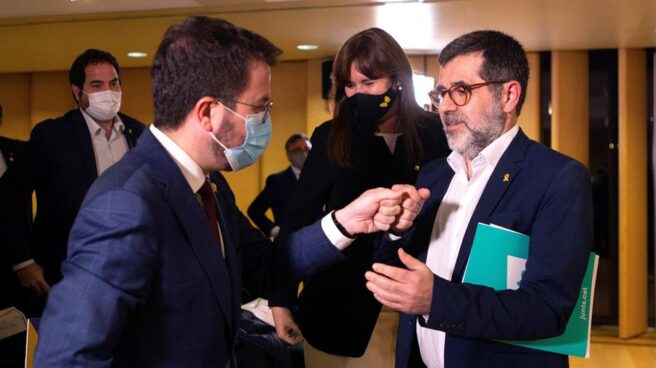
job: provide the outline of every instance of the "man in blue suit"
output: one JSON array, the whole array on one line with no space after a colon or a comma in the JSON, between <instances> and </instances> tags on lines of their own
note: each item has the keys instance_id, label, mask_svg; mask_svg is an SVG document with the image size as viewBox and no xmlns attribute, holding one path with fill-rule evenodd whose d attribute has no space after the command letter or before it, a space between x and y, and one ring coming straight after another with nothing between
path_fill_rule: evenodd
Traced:
<instances>
[{"instance_id":1,"label":"man in blue suit","mask_svg":"<svg viewBox=\"0 0 656 368\"><path fill-rule=\"evenodd\" d=\"M496 339L528 340L561 335L576 302L591 247L592 231L591 191L588 171L579 162L528 139L517 124L528 81L528 63L522 46L510 36L494 31L478 31L461 36L445 47L439 57L441 68L437 88L429 94L439 111L452 153L446 160L439 160L423 167L416 184L418 188L430 188L431 196L424 205L413 228L380 249L381 260L396 252L404 268L378 263L367 273L368 287L381 303L402 312L397 343L396 367L568 367L567 356L492 341ZM495 224L530 236L529 256L524 275L517 290L496 291L488 287L461 283L478 223Z\"/></svg>"},{"instance_id":2,"label":"man in blue suit","mask_svg":"<svg viewBox=\"0 0 656 368\"><path fill-rule=\"evenodd\" d=\"M424 199L411 187L402 195L392 190L380 188L368 191L352 203L288 237L289 247L272 247L262 233L254 228L236 206L234 197L226 181L217 171L238 170L253 163L267 146L271 130L270 71L281 51L263 37L219 19L193 17L167 30L155 56L152 69L155 122L142 136L137 147L99 178L89 190L71 232L68 256L62 267L63 280L52 289L41 323L35 362L36 367L124 367L235 367L235 340L240 312L240 289L242 274L264 273L272 262L272 250L283 249L293 274L304 275L343 258L339 250L347 246L352 235L392 228L407 229ZM207 180L211 172L214 186Z\"/></svg>"},{"instance_id":3,"label":"man in blue suit","mask_svg":"<svg viewBox=\"0 0 656 368\"><path fill-rule=\"evenodd\" d=\"M286 156L291 165L286 169L277 173L268 176L264 188L253 201L249 206L247 212L249 216L259 229L265 234L273 238L277 238L280 232L281 225L285 223L287 209L291 202L293 194L305 160L311 147L310 139L305 134L295 133L289 137L285 144ZM274 221L271 221L266 215L267 210L272 209Z\"/></svg>"}]
</instances>

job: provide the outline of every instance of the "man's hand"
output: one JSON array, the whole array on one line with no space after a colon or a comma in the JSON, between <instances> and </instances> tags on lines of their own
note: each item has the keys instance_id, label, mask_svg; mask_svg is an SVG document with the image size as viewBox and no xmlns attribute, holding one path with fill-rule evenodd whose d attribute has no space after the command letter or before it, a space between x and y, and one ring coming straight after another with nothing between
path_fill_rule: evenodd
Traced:
<instances>
[{"instance_id":1,"label":"man's hand","mask_svg":"<svg viewBox=\"0 0 656 368\"><path fill-rule=\"evenodd\" d=\"M433 273L426 265L417 259L407 254L403 249L399 249L398 253L401 261L409 269L405 269L377 263L373 265L374 272L370 271L365 273L365 278L368 280L366 286L374 295L377 300L384 305L401 312L409 314L420 315L429 314L431 305L433 289Z\"/></svg>"},{"instance_id":2,"label":"man's hand","mask_svg":"<svg viewBox=\"0 0 656 368\"><path fill-rule=\"evenodd\" d=\"M397 220L397 216L401 213L401 202L403 198L403 192L384 188L374 188L366 191L345 207L335 212L335 216L337 220L350 234L369 233L380 231L387 231L393 223Z\"/></svg>"},{"instance_id":3,"label":"man's hand","mask_svg":"<svg viewBox=\"0 0 656 368\"><path fill-rule=\"evenodd\" d=\"M40 296L44 296L48 294L50 287L46 281L43 274L43 270L41 266L35 262L16 271L21 287L26 287L31 289Z\"/></svg>"},{"instance_id":4,"label":"man's hand","mask_svg":"<svg viewBox=\"0 0 656 368\"><path fill-rule=\"evenodd\" d=\"M271 309L273 317L277 336L290 345L296 345L304 341L304 337L302 335L298 326L294 321L289 309L282 307L272 307Z\"/></svg>"},{"instance_id":5,"label":"man's hand","mask_svg":"<svg viewBox=\"0 0 656 368\"><path fill-rule=\"evenodd\" d=\"M414 186L406 184L397 184L392 187L392 190L403 193L401 205L401 212L397 218L396 222L392 224L390 229L393 233L398 234L403 232L410 228L413 224L414 220L421 209L424 203L430 196L430 191L425 188L416 189Z\"/></svg>"}]
</instances>

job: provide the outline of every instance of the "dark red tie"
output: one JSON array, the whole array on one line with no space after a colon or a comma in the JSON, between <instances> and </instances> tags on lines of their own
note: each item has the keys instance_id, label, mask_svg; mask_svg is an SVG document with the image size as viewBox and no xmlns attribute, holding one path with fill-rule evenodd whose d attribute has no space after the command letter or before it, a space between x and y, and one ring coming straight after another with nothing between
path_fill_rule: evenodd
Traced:
<instances>
[{"instance_id":1,"label":"dark red tie","mask_svg":"<svg viewBox=\"0 0 656 368\"><path fill-rule=\"evenodd\" d=\"M223 247L219 231L217 215L215 203L214 194L210 182L206 180L198 191L199 196L200 195L204 208L205 213L208 219L210 227L214 236L222 256L223 256Z\"/></svg>"}]
</instances>

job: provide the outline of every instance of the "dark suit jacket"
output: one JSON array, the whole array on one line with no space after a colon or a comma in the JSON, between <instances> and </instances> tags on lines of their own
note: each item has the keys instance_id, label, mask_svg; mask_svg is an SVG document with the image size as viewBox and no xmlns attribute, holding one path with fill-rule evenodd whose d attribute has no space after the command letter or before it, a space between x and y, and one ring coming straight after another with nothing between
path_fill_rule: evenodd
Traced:
<instances>
[{"instance_id":1,"label":"dark suit jacket","mask_svg":"<svg viewBox=\"0 0 656 368\"><path fill-rule=\"evenodd\" d=\"M178 167L150 131L145 131L136 147L94 183L87 195L71 232L68 259L62 264L64 279L53 287L41 322L35 367L83 366L88 367L231 367L235 365L234 346L240 312L240 284L243 269L262 273L271 260L273 247L260 231L254 228L237 207L231 190L223 177L216 175L219 220L225 249L225 261L221 256L202 208ZM325 236L318 223L290 238L289 255L293 272L312 272L324 263L340 259L341 255Z\"/></svg>"},{"instance_id":2,"label":"dark suit jacket","mask_svg":"<svg viewBox=\"0 0 656 368\"><path fill-rule=\"evenodd\" d=\"M275 225L280 226L285 223L286 211L289 206L298 181L290 165L287 169L268 176L264 188L249 206L247 212L249 216L260 230L266 235L269 235L271 230ZM269 208L272 210L275 223L270 220L265 214Z\"/></svg>"},{"instance_id":3,"label":"dark suit jacket","mask_svg":"<svg viewBox=\"0 0 656 368\"><path fill-rule=\"evenodd\" d=\"M0 136L0 153L3 157L8 167L12 166L17 156L20 155L24 148L26 142L14 139L12 139Z\"/></svg>"},{"instance_id":4,"label":"dark suit jacket","mask_svg":"<svg viewBox=\"0 0 656 368\"><path fill-rule=\"evenodd\" d=\"M51 285L61 278L60 265L66 254L67 238L75 217L86 192L97 176L95 156L88 127L80 111L75 109L58 118L46 120L36 125L32 131L23 153L5 174L0 183L0 201L3 205L0 211L0 233L6 234L9 247L8 255L13 265L33 257L44 269L46 279ZM124 133L130 147L134 146L143 129L143 124L123 114L118 114L126 127ZM32 191L36 191L37 211L34 223L30 230L22 216L17 216L31 199Z\"/></svg>"},{"instance_id":5,"label":"dark suit jacket","mask_svg":"<svg viewBox=\"0 0 656 368\"><path fill-rule=\"evenodd\" d=\"M590 179L586 168L576 161L528 139L520 130L500 160L490 178L475 209L464 236L451 281L434 276L433 300L427 323L413 315L401 315L397 344L396 367L422 367L415 331L417 321L426 327L446 332L445 362L446 368L463 367L567 367L567 356L539 351L491 341L491 339L514 339L519 340L552 337L561 334L576 302L592 243L592 213ZM471 248L476 227L479 222L499 225L530 236L529 256L524 275L518 290L495 291L487 287L461 283ZM431 196L416 219L416 226L399 240L390 244L382 244L376 257L384 259L395 253L396 246L402 246L424 262L437 210L454 174L445 160L438 160L423 167L415 186L430 188Z\"/></svg>"},{"instance_id":6,"label":"dark suit jacket","mask_svg":"<svg viewBox=\"0 0 656 368\"><path fill-rule=\"evenodd\" d=\"M289 211L289 228L293 230L314 221L330 211L344 207L366 190L377 187L389 187L398 183L414 183L420 167L430 160L447 155L449 151L439 118L436 114L426 114L418 126L425 157L417 162L407 163L403 138L398 138L394 154L390 152L383 138L358 131L352 146L352 168L342 168L331 162L327 155L327 144L332 122L324 123L315 130L312 136L312 148L302 170L295 197ZM346 257L343 262L307 279L298 301L298 309L295 317L304 336L313 346L325 352L344 356L359 357L365 352L379 314L381 306L365 286L364 273L371 268L373 249L377 235L360 236L344 253ZM272 304L280 304L276 298L272 298Z\"/></svg>"},{"instance_id":7,"label":"dark suit jacket","mask_svg":"<svg viewBox=\"0 0 656 368\"><path fill-rule=\"evenodd\" d=\"M23 300L20 286L12 269L12 265L8 258L6 249L8 241L3 240L3 244L0 247L0 309L14 305L22 309L24 300ZM26 142L8 138L0 137L0 153L6 163L8 168L13 166L18 156L22 153ZM26 222L31 223L32 214L31 201L24 206L21 217ZM0 232L0 236L5 240L5 235ZM1 182L3 177L0 177Z\"/></svg>"}]
</instances>

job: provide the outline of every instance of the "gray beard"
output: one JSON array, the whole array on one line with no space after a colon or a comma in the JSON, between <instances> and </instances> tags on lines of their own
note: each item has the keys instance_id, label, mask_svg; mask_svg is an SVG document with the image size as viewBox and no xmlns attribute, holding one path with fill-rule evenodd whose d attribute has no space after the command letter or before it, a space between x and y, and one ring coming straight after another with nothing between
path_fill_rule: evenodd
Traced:
<instances>
[{"instance_id":1,"label":"gray beard","mask_svg":"<svg viewBox=\"0 0 656 368\"><path fill-rule=\"evenodd\" d=\"M500 104L495 104L486 110L481 120L482 123L480 127L473 126L470 120L465 116L457 111L444 114L443 121L448 144L450 149L462 155L465 159L472 160L485 148L502 135L502 133L505 123L505 114L502 110ZM459 121L463 122L468 131L461 137L452 134L446 133L446 124Z\"/></svg>"}]
</instances>

